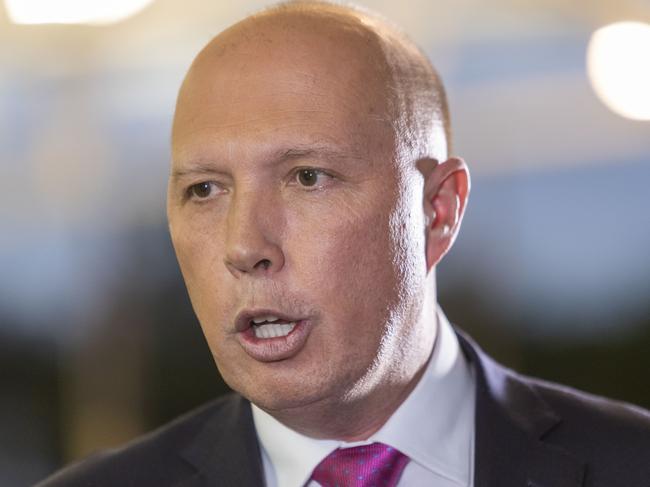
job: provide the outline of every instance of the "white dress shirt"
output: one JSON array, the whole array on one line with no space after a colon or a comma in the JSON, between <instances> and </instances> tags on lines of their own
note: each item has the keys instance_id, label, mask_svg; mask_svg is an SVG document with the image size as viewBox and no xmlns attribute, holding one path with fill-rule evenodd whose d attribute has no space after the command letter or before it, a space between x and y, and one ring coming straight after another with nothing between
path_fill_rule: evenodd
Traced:
<instances>
[{"instance_id":1,"label":"white dress shirt","mask_svg":"<svg viewBox=\"0 0 650 487\"><path fill-rule=\"evenodd\" d=\"M474 453L474 414L475 382L473 371L460 349L457 337L442 311L437 310L438 332L432 354L425 371L415 388L384 425L366 441L349 443L343 441L314 439L300 434L287 427L256 406L252 405L253 419L261 447L265 478L267 487L302 487L309 479L314 468L335 449L357 446L378 442L393 446L409 457L409 461L397 486L420 487L473 487ZM312 480L307 487L319 487L318 483Z\"/></svg>"}]
</instances>

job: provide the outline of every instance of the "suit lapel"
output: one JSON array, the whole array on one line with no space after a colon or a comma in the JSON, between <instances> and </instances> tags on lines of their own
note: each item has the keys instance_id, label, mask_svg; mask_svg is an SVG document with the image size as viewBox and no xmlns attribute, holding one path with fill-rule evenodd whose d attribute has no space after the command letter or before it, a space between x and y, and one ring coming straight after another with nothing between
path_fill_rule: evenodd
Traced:
<instances>
[{"instance_id":1,"label":"suit lapel","mask_svg":"<svg viewBox=\"0 0 650 487\"><path fill-rule=\"evenodd\" d=\"M260 487L264 486L261 456L252 418L250 403L239 395L233 394L224 406L217 411L206 423L202 430L187 447L182 450L182 456L196 468L196 473L178 483L173 487Z\"/></svg>"},{"instance_id":2,"label":"suit lapel","mask_svg":"<svg viewBox=\"0 0 650 487\"><path fill-rule=\"evenodd\" d=\"M457 331L463 350L476 369L477 392L476 396L475 487L578 487L583 485L584 465L559 448L544 442L544 436L563 421L526 381L515 373L494 362L469 338Z\"/></svg>"}]
</instances>

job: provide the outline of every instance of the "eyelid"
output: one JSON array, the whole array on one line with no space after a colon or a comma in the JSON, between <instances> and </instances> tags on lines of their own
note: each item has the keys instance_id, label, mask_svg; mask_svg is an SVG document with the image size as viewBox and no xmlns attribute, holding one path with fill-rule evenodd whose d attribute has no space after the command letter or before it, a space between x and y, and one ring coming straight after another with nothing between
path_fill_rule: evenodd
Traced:
<instances>
[{"instance_id":1,"label":"eyelid","mask_svg":"<svg viewBox=\"0 0 650 487\"><path fill-rule=\"evenodd\" d=\"M184 191L184 196L186 201L192 201L200 203L213 199L215 190L217 192L223 192L223 188L218 182L211 180L203 180L188 185ZM208 196L202 198L197 196L193 194L193 188L205 184L210 184L212 189L211 194Z\"/></svg>"},{"instance_id":2,"label":"eyelid","mask_svg":"<svg viewBox=\"0 0 650 487\"><path fill-rule=\"evenodd\" d=\"M307 189L311 188L313 189L317 189L323 185L320 186L317 184L311 187L300 185L296 180L301 171L313 171L320 175L326 176L329 179L333 179L336 177L331 171L323 169L318 167L308 166L301 166L293 169L290 174L290 183L295 183Z\"/></svg>"}]
</instances>

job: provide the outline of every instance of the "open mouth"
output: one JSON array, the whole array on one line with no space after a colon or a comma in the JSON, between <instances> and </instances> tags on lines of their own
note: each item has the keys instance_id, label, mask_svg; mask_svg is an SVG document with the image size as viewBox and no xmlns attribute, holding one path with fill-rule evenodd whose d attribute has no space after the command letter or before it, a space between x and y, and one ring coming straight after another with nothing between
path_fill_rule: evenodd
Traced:
<instances>
[{"instance_id":1,"label":"open mouth","mask_svg":"<svg viewBox=\"0 0 650 487\"><path fill-rule=\"evenodd\" d=\"M297 323L297 321L290 322L272 315L266 315L268 316L259 317L251 319L250 322L251 327L256 338L261 338L266 339L287 336L293 330Z\"/></svg>"},{"instance_id":2,"label":"open mouth","mask_svg":"<svg viewBox=\"0 0 650 487\"><path fill-rule=\"evenodd\" d=\"M313 327L313 318L309 316L283 314L280 310L268 309L251 309L241 311L236 318L235 325L237 339L245 352L254 359L263 362L278 362L296 356L305 345Z\"/></svg>"}]
</instances>

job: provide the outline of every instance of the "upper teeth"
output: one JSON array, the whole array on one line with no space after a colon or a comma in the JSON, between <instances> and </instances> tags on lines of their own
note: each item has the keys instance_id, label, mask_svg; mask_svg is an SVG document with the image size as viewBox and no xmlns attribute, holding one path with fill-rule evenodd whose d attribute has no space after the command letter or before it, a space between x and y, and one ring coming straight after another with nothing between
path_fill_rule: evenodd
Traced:
<instances>
[{"instance_id":1,"label":"upper teeth","mask_svg":"<svg viewBox=\"0 0 650 487\"><path fill-rule=\"evenodd\" d=\"M257 338L271 338L285 336L291 332L295 326L295 321L290 323L274 324L268 324L261 326L254 326L253 330Z\"/></svg>"},{"instance_id":2,"label":"upper teeth","mask_svg":"<svg viewBox=\"0 0 650 487\"><path fill-rule=\"evenodd\" d=\"M262 316L255 318L252 319L253 323L257 324L265 322L272 322L278 320L278 317L272 315L268 315L266 316Z\"/></svg>"}]
</instances>

